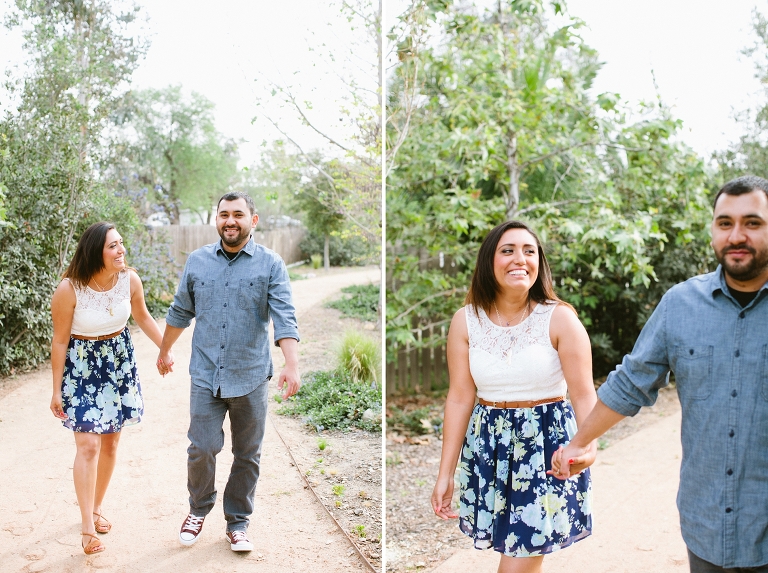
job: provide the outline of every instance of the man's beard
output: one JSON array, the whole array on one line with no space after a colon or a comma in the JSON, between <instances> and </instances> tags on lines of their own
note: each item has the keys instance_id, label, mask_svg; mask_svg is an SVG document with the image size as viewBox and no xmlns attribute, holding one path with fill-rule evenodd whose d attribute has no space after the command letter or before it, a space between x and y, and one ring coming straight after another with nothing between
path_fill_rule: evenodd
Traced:
<instances>
[{"instance_id":1,"label":"man's beard","mask_svg":"<svg viewBox=\"0 0 768 573\"><path fill-rule=\"evenodd\" d=\"M726 273L732 278L738 281L745 282L753 279L757 277L768 268L768 250L758 252L756 249L743 245L730 246L725 248L721 251L715 253L718 261L723 267ZM738 264L734 264L726 260L726 254L732 250L746 250L753 256L749 262Z\"/></svg>"},{"instance_id":2,"label":"man's beard","mask_svg":"<svg viewBox=\"0 0 768 573\"><path fill-rule=\"evenodd\" d=\"M223 243L230 247L237 246L243 242L249 237L250 233L250 229L238 228L238 232L235 238L230 239L226 238L226 233L227 227L223 227L219 230L219 234L221 238ZM230 229L234 229L234 227L230 227Z\"/></svg>"}]
</instances>

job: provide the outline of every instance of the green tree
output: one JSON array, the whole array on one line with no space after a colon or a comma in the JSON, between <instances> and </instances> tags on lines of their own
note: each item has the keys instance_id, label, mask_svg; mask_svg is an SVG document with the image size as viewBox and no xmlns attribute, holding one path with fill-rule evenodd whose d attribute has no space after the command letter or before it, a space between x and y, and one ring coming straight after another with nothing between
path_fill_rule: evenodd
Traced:
<instances>
[{"instance_id":1,"label":"green tree","mask_svg":"<svg viewBox=\"0 0 768 573\"><path fill-rule=\"evenodd\" d=\"M752 59L755 67L755 76L764 87L765 102L756 109L748 109L737 114L736 119L744 127L744 133L735 144L725 150L714 154L721 168L723 182L748 173L768 179L768 140L765 136L768 132L768 19L755 8L752 25L756 38L751 46L743 50L744 54Z\"/></svg>"},{"instance_id":2,"label":"green tree","mask_svg":"<svg viewBox=\"0 0 768 573\"><path fill-rule=\"evenodd\" d=\"M446 323L462 303L480 241L492 226L512 217L530 221L544 239L559 294L576 306L592 337L596 374L603 373L622 352L629 350L638 331L667 287L707 268L710 259L705 238L710 215L708 193L711 182L700 158L682 144L673 143L680 126L661 103L644 105L643 120L629 125L618 94L590 95L588 89L599 67L598 55L576 35L582 22L567 18L565 3L509 0L483 12L470 5L439 1L416 3L390 37L396 40L399 64L392 79L389 171L387 201L388 338L391 350L406 342L415 343L412 328Z\"/></svg>"},{"instance_id":3,"label":"green tree","mask_svg":"<svg viewBox=\"0 0 768 573\"><path fill-rule=\"evenodd\" d=\"M161 90L149 89L133 93L118 114L114 116L122 128L112 139L111 147L112 159L111 164L117 167L116 179L145 186L150 192L150 198L164 208L173 223L178 223L180 209L185 208L197 213L202 223L210 223L212 204L239 181L237 144L216 131L213 112L215 105L202 95L193 92L189 97L185 97L180 86L172 86Z\"/></svg>"},{"instance_id":4,"label":"green tree","mask_svg":"<svg viewBox=\"0 0 768 573\"><path fill-rule=\"evenodd\" d=\"M8 86L16 93L19 106L0 122L0 188L4 189L7 225L0 227L0 372L5 373L15 367L30 367L47 357L51 337L50 296L73 250L76 236L82 231L88 216L97 210L99 202L93 200L106 193L92 167L101 161L100 139L110 113L115 109L145 47L134 32L135 8L122 2L63 0L58 1L18 0L5 25L21 27L26 49L32 59L26 76Z\"/></svg>"}]
</instances>

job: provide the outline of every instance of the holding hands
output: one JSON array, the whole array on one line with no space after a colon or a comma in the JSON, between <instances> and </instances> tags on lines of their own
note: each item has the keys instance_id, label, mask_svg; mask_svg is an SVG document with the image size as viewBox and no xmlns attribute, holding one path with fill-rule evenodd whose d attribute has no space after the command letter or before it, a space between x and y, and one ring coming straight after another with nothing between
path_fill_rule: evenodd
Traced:
<instances>
[{"instance_id":1,"label":"holding hands","mask_svg":"<svg viewBox=\"0 0 768 573\"><path fill-rule=\"evenodd\" d=\"M161 351L158 357L156 365L159 373L163 376L169 373L173 372L174 358L172 352L163 352Z\"/></svg>"},{"instance_id":2,"label":"holding hands","mask_svg":"<svg viewBox=\"0 0 768 573\"><path fill-rule=\"evenodd\" d=\"M565 447L561 445L552 457L551 463L552 469L547 471L547 474L562 480L575 476L594 463L597 451L596 442L592 441L587 447L580 447L575 445L571 442Z\"/></svg>"}]
</instances>

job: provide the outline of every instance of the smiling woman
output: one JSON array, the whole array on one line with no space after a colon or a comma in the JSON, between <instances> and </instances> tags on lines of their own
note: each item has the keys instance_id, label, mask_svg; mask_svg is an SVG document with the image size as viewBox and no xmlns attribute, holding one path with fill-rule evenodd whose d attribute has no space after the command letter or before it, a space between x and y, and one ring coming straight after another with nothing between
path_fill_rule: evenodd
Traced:
<instances>
[{"instance_id":1,"label":"smiling woman","mask_svg":"<svg viewBox=\"0 0 768 573\"><path fill-rule=\"evenodd\" d=\"M562 482L551 477L550 457L576 432L576 424L590 412L596 400L592 377L589 339L571 306L559 300L554 292L549 266L539 239L530 227L518 221L509 221L494 228L482 241L465 306L454 315L448 335L448 358L450 386L445 408L442 452L438 477L432 496L432 508L441 519L458 518L461 531L473 539L476 549L491 548L502 554L498 571L541 571L543 556L591 535L591 483L588 470L573 480ZM457 515L451 506L457 462L459 467L460 509Z\"/></svg>"},{"instance_id":2,"label":"smiling woman","mask_svg":"<svg viewBox=\"0 0 768 573\"><path fill-rule=\"evenodd\" d=\"M133 269L127 267L125 259L126 249L119 233L111 223L99 222L90 226L81 237L71 262L53 296L51 303L54 330L51 352L53 391L50 408L54 416L73 431L77 450L73 468L74 483L82 520L83 549L86 554L98 553L106 549L95 534L109 532L112 524L102 516L102 504L115 466L117 446L123 426L138 423L143 413L143 402L131 336L126 324L131 313L141 329L159 346L163 335L146 308L141 280Z\"/></svg>"}]
</instances>

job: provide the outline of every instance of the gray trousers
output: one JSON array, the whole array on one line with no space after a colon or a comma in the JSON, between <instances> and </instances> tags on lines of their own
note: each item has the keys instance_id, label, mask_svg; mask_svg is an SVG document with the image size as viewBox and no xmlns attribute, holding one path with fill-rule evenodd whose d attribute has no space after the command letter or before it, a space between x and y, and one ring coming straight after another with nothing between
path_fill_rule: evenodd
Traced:
<instances>
[{"instance_id":1,"label":"gray trousers","mask_svg":"<svg viewBox=\"0 0 768 573\"><path fill-rule=\"evenodd\" d=\"M755 567L733 568L724 568L708 562L700 558L688 550L688 554L691 573L768 573L768 564Z\"/></svg>"},{"instance_id":2,"label":"gray trousers","mask_svg":"<svg viewBox=\"0 0 768 573\"><path fill-rule=\"evenodd\" d=\"M234 459L224 493L223 506L228 531L247 530L250 516L253 511L255 490L259 475L259 465L267 413L268 385L266 380L252 392L244 396L233 398L218 398L208 389L191 384L188 462L188 482L190 513L196 516L204 517L213 509L217 494L215 487L216 456L222 450L224 443L223 423L225 415L229 414Z\"/></svg>"}]
</instances>

